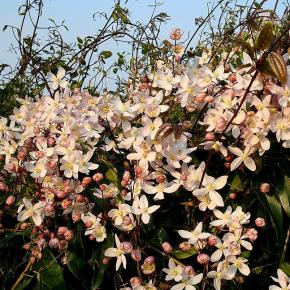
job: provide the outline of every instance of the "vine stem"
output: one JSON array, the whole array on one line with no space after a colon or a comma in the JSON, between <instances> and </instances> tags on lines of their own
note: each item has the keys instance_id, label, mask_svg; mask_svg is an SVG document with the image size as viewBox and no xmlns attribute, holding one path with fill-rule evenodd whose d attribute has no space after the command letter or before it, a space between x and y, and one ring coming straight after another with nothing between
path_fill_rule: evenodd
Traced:
<instances>
[{"instance_id":1,"label":"vine stem","mask_svg":"<svg viewBox=\"0 0 290 290\"><path fill-rule=\"evenodd\" d=\"M29 270L32 264L31 261L29 261L25 268L16 281L13 285L11 289L11 290L15 290L17 286L18 286L25 276L26 274Z\"/></svg>"}]
</instances>

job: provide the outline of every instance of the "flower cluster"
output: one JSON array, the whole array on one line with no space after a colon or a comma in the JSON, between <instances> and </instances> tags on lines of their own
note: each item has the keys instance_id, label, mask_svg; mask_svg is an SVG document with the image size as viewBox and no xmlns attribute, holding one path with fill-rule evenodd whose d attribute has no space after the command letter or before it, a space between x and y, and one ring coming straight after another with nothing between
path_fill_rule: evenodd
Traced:
<instances>
[{"instance_id":1,"label":"flower cluster","mask_svg":"<svg viewBox=\"0 0 290 290\"><path fill-rule=\"evenodd\" d=\"M56 75L48 73L49 95L43 95L33 100L29 98L19 99L20 105L8 119L0 117L0 154L4 164L0 190L14 193L6 200L9 206L13 205L16 195L19 206L17 218L23 229L31 228L38 236L39 251L47 245L53 249L65 250L74 236L72 230L59 224L53 230L48 221L64 215L75 223L82 222L90 240L103 244L114 231L115 246L108 247L103 253L104 257L116 259L115 269L126 268L129 254L132 260L138 262L138 276L142 272L145 277L152 278L157 269L154 257L148 254L152 248L140 244L142 230L153 223L155 214L166 210L165 200L183 197L185 206L196 208L206 219L189 219L187 229L178 229L178 235L185 240L179 246L180 250L186 253L191 250L197 255L197 266L206 265L204 273L197 274L191 265L183 265L175 256L170 242L162 243L162 253L169 256L168 268L163 268L166 283L174 290L179 289L194 290L197 284L212 280L216 290L220 290L222 280L233 280L237 273L247 276L251 273L244 251L251 251L258 234L254 227L245 228L250 222L250 214L238 206L223 208L227 203L226 190L231 171L238 170L249 173L257 169L256 160L270 150L271 142L281 143L284 148L290 148L290 66L287 67L286 83L257 71L254 60L245 52L239 54L232 51L227 55L222 54L218 64L213 67L210 51L204 51L201 57L197 57L185 65L180 61L184 50L180 44L172 47L173 58L166 61L159 60L151 73L129 81L126 96L105 92L97 97L79 89L69 90L64 69L60 68ZM132 277L131 282L132 290L157 289L154 278L145 283L141 277ZM209 175L208 168L212 154L226 161L220 174ZM181 37L180 29L171 32L171 38L175 41ZM286 278L278 271L280 285L285 288ZM197 157L200 151L208 155L206 163ZM32 189L23 196L22 187L29 183ZM181 114L182 118L172 119L175 108ZM264 219L256 219L257 228L265 225ZM8 180L17 181L17 186L9 185ZM140 266L142 255L147 255ZM205 131L201 136L196 132ZM289 60L285 54L285 63Z\"/></svg>"}]
</instances>

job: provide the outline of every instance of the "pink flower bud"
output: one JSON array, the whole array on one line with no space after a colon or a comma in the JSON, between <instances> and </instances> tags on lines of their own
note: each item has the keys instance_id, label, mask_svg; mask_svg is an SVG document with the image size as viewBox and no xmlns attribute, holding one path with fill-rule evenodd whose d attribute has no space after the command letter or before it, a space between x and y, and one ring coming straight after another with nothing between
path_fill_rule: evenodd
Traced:
<instances>
[{"instance_id":1,"label":"pink flower bud","mask_svg":"<svg viewBox=\"0 0 290 290\"><path fill-rule=\"evenodd\" d=\"M55 145L55 139L53 137L49 137L47 140L47 143L49 147L51 147Z\"/></svg>"},{"instance_id":2,"label":"pink flower bud","mask_svg":"<svg viewBox=\"0 0 290 290\"><path fill-rule=\"evenodd\" d=\"M180 39L182 34L181 29L177 28L173 29L170 33L170 39L175 41Z\"/></svg>"},{"instance_id":3,"label":"pink flower bud","mask_svg":"<svg viewBox=\"0 0 290 290\"><path fill-rule=\"evenodd\" d=\"M14 204L15 200L15 196L11 195L7 197L6 201L6 205L8 205L9 206Z\"/></svg>"},{"instance_id":4,"label":"pink flower bud","mask_svg":"<svg viewBox=\"0 0 290 290\"><path fill-rule=\"evenodd\" d=\"M124 197L126 197L128 193L129 192L125 189L122 189L121 191L121 195Z\"/></svg>"},{"instance_id":5,"label":"pink flower bud","mask_svg":"<svg viewBox=\"0 0 290 290\"><path fill-rule=\"evenodd\" d=\"M79 222L81 219L81 214L76 213L72 213L72 219L74 223Z\"/></svg>"},{"instance_id":6,"label":"pink flower bud","mask_svg":"<svg viewBox=\"0 0 290 290\"><path fill-rule=\"evenodd\" d=\"M57 162L53 160L49 160L46 164L46 168L49 170L55 170L57 166Z\"/></svg>"},{"instance_id":7,"label":"pink flower bud","mask_svg":"<svg viewBox=\"0 0 290 290\"><path fill-rule=\"evenodd\" d=\"M268 183L262 183L260 186L260 191L263 193L268 193L270 190L270 184Z\"/></svg>"},{"instance_id":8,"label":"pink flower bud","mask_svg":"<svg viewBox=\"0 0 290 290\"><path fill-rule=\"evenodd\" d=\"M87 221L85 224L86 229L87 228L91 228L93 224L91 221Z\"/></svg>"},{"instance_id":9,"label":"pink flower bud","mask_svg":"<svg viewBox=\"0 0 290 290\"><path fill-rule=\"evenodd\" d=\"M264 219L262 218L256 218L255 223L257 227L264 227L265 225L266 224Z\"/></svg>"},{"instance_id":10,"label":"pink flower bud","mask_svg":"<svg viewBox=\"0 0 290 290\"><path fill-rule=\"evenodd\" d=\"M6 184L4 182L0 182L0 191L7 191L7 187L8 188Z\"/></svg>"},{"instance_id":11,"label":"pink flower bud","mask_svg":"<svg viewBox=\"0 0 290 290\"><path fill-rule=\"evenodd\" d=\"M188 177L188 174L185 173L181 173L180 179L182 180L180 181L186 181Z\"/></svg>"},{"instance_id":12,"label":"pink flower bud","mask_svg":"<svg viewBox=\"0 0 290 290\"><path fill-rule=\"evenodd\" d=\"M131 252L131 256L134 261L140 261L141 259L141 251L138 249L133 249Z\"/></svg>"},{"instance_id":13,"label":"pink flower bud","mask_svg":"<svg viewBox=\"0 0 290 290\"><path fill-rule=\"evenodd\" d=\"M55 238L50 239L49 243L48 243L50 248L54 249L58 248L59 244L59 239L57 237L53 237Z\"/></svg>"},{"instance_id":14,"label":"pink flower bud","mask_svg":"<svg viewBox=\"0 0 290 290\"><path fill-rule=\"evenodd\" d=\"M189 277L191 277L195 275L195 272L192 266L185 266L184 271Z\"/></svg>"},{"instance_id":15,"label":"pink flower bud","mask_svg":"<svg viewBox=\"0 0 290 290\"><path fill-rule=\"evenodd\" d=\"M197 95L195 99L195 102L199 103L203 103L205 100L206 94L204 93L200 93L202 94Z\"/></svg>"},{"instance_id":16,"label":"pink flower bud","mask_svg":"<svg viewBox=\"0 0 290 290\"><path fill-rule=\"evenodd\" d=\"M165 176L163 175L158 175L156 178L156 182L159 183L163 183L165 180Z\"/></svg>"},{"instance_id":17,"label":"pink flower bud","mask_svg":"<svg viewBox=\"0 0 290 290\"><path fill-rule=\"evenodd\" d=\"M41 130L39 127L35 127L33 130L34 134L39 134Z\"/></svg>"},{"instance_id":18,"label":"pink flower bud","mask_svg":"<svg viewBox=\"0 0 290 290\"><path fill-rule=\"evenodd\" d=\"M186 110L189 112L193 112L196 108L196 106L189 104L190 105L186 105Z\"/></svg>"},{"instance_id":19,"label":"pink flower bud","mask_svg":"<svg viewBox=\"0 0 290 290\"><path fill-rule=\"evenodd\" d=\"M217 237L215 236L210 236L208 239L208 245L211 246L215 246L217 242Z\"/></svg>"},{"instance_id":20,"label":"pink flower bud","mask_svg":"<svg viewBox=\"0 0 290 290\"><path fill-rule=\"evenodd\" d=\"M237 198L237 193L236 192L231 192L233 193L230 193L229 197L231 197L229 198L233 200Z\"/></svg>"},{"instance_id":21,"label":"pink flower bud","mask_svg":"<svg viewBox=\"0 0 290 290\"><path fill-rule=\"evenodd\" d=\"M228 169L230 168L231 164L230 162L225 162L224 165L225 168Z\"/></svg>"},{"instance_id":22,"label":"pink flower bud","mask_svg":"<svg viewBox=\"0 0 290 290\"><path fill-rule=\"evenodd\" d=\"M122 179L121 184L122 187L126 187L128 184L128 180Z\"/></svg>"},{"instance_id":23,"label":"pink flower bud","mask_svg":"<svg viewBox=\"0 0 290 290\"><path fill-rule=\"evenodd\" d=\"M60 190L59 189L56 193L56 196L60 199L65 199L63 198L67 197L68 193L64 191Z\"/></svg>"},{"instance_id":24,"label":"pink flower bud","mask_svg":"<svg viewBox=\"0 0 290 290\"><path fill-rule=\"evenodd\" d=\"M93 178L93 181L98 182L100 182L104 177L102 173L97 173L95 174L94 174L92 178Z\"/></svg>"},{"instance_id":25,"label":"pink flower bud","mask_svg":"<svg viewBox=\"0 0 290 290\"><path fill-rule=\"evenodd\" d=\"M258 233L256 229L252 228L251 228L247 230L246 234L248 238L251 242L255 241L258 237Z\"/></svg>"},{"instance_id":26,"label":"pink flower bud","mask_svg":"<svg viewBox=\"0 0 290 290\"><path fill-rule=\"evenodd\" d=\"M65 240L70 241L74 239L74 234L72 230L67 230L64 234L64 236Z\"/></svg>"},{"instance_id":27,"label":"pink flower bud","mask_svg":"<svg viewBox=\"0 0 290 290\"><path fill-rule=\"evenodd\" d=\"M62 226L58 228L57 233L58 234L56 234L58 238L63 239L64 237L65 232L68 231L68 227L64 226Z\"/></svg>"},{"instance_id":28,"label":"pink flower bud","mask_svg":"<svg viewBox=\"0 0 290 290\"><path fill-rule=\"evenodd\" d=\"M153 256L148 256L144 261L144 263L150 264L155 263L155 257Z\"/></svg>"},{"instance_id":29,"label":"pink flower bud","mask_svg":"<svg viewBox=\"0 0 290 290\"><path fill-rule=\"evenodd\" d=\"M23 245L23 249L28 250L31 248L31 245L27 243Z\"/></svg>"},{"instance_id":30,"label":"pink flower bud","mask_svg":"<svg viewBox=\"0 0 290 290\"><path fill-rule=\"evenodd\" d=\"M85 187L89 185L92 181L92 178L90 177L84 177L82 181L82 185Z\"/></svg>"},{"instance_id":31,"label":"pink flower bud","mask_svg":"<svg viewBox=\"0 0 290 290\"><path fill-rule=\"evenodd\" d=\"M188 251L191 247L191 245L187 242L183 242L179 244L179 249L183 251Z\"/></svg>"},{"instance_id":32,"label":"pink flower bud","mask_svg":"<svg viewBox=\"0 0 290 290\"><path fill-rule=\"evenodd\" d=\"M133 249L132 243L128 242L125 242L121 243L121 248L125 254L129 254Z\"/></svg>"},{"instance_id":33,"label":"pink flower bud","mask_svg":"<svg viewBox=\"0 0 290 290\"><path fill-rule=\"evenodd\" d=\"M206 264L208 263L210 258L209 255L202 253L198 255L197 258L197 262L200 264Z\"/></svg>"},{"instance_id":34,"label":"pink flower bud","mask_svg":"<svg viewBox=\"0 0 290 290\"><path fill-rule=\"evenodd\" d=\"M83 203L85 201L85 197L82 195L78 194L76 198L76 201L80 203Z\"/></svg>"},{"instance_id":35,"label":"pink flower bud","mask_svg":"<svg viewBox=\"0 0 290 290\"><path fill-rule=\"evenodd\" d=\"M170 253L171 253L173 249L170 243L166 242L162 243L162 248L164 252L169 254Z\"/></svg>"},{"instance_id":36,"label":"pink flower bud","mask_svg":"<svg viewBox=\"0 0 290 290\"><path fill-rule=\"evenodd\" d=\"M110 258L108 257L104 257L102 261L103 264L106 265L109 263Z\"/></svg>"},{"instance_id":37,"label":"pink flower bud","mask_svg":"<svg viewBox=\"0 0 290 290\"><path fill-rule=\"evenodd\" d=\"M141 167L140 166L136 166L135 171L135 173L137 177L141 176L143 171Z\"/></svg>"},{"instance_id":38,"label":"pink flower bud","mask_svg":"<svg viewBox=\"0 0 290 290\"><path fill-rule=\"evenodd\" d=\"M142 282L141 281L140 277L135 276L137 277L133 277L130 279L130 283L132 287L135 287L141 285Z\"/></svg>"},{"instance_id":39,"label":"pink flower bud","mask_svg":"<svg viewBox=\"0 0 290 290\"><path fill-rule=\"evenodd\" d=\"M7 169L12 172L15 172L16 170L16 164L14 163L10 163L7 165Z\"/></svg>"},{"instance_id":40,"label":"pink flower bud","mask_svg":"<svg viewBox=\"0 0 290 290\"><path fill-rule=\"evenodd\" d=\"M29 224L27 223L22 223L20 226L21 229L24 230L28 228L29 226Z\"/></svg>"}]
</instances>

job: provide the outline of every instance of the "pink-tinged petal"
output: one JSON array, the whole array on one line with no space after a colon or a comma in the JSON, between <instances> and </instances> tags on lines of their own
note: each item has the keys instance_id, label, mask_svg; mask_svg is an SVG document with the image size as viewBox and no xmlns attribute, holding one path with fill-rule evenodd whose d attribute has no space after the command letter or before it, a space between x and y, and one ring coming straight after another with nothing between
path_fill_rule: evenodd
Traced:
<instances>
[{"instance_id":1,"label":"pink-tinged petal","mask_svg":"<svg viewBox=\"0 0 290 290\"><path fill-rule=\"evenodd\" d=\"M219 193L215 191L211 191L210 193L209 191L209 196L212 201L214 201L216 205L222 207L224 206L224 202L223 199Z\"/></svg>"},{"instance_id":2,"label":"pink-tinged petal","mask_svg":"<svg viewBox=\"0 0 290 290\"><path fill-rule=\"evenodd\" d=\"M167 193L172 193L177 191L180 185L176 183L173 183L172 185L164 189L164 192Z\"/></svg>"},{"instance_id":3,"label":"pink-tinged petal","mask_svg":"<svg viewBox=\"0 0 290 290\"><path fill-rule=\"evenodd\" d=\"M211 256L211 262L215 262L220 261L220 260L222 256L222 250L219 249L215 251Z\"/></svg>"},{"instance_id":4,"label":"pink-tinged petal","mask_svg":"<svg viewBox=\"0 0 290 290\"><path fill-rule=\"evenodd\" d=\"M149 214L145 213L143 213L141 217L142 221L144 224L148 224L150 220L150 218Z\"/></svg>"},{"instance_id":5,"label":"pink-tinged petal","mask_svg":"<svg viewBox=\"0 0 290 290\"><path fill-rule=\"evenodd\" d=\"M118 253L118 250L115 248L108 248L104 253L105 256L108 257L117 257Z\"/></svg>"},{"instance_id":6,"label":"pink-tinged petal","mask_svg":"<svg viewBox=\"0 0 290 290\"><path fill-rule=\"evenodd\" d=\"M230 152L234 154L234 155L241 156L243 155L243 152L241 151L242 150L236 147L233 147L229 146L228 148Z\"/></svg>"},{"instance_id":7,"label":"pink-tinged petal","mask_svg":"<svg viewBox=\"0 0 290 290\"><path fill-rule=\"evenodd\" d=\"M248 276L250 273L250 268L245 264L243 262L239 268L239 270L243 275Z\"/></svg>"},{"instance_id":8,"label":"pink-tinged petal","mask_svg":"<svg viewBox=\"0 0 290 290\"><path fill-rule=\"evenodd\" d=\"M201 282L201 281L203 277L203 273L199 273L201 274L196 275L190 279L190 283L194 285L195 285Z\"/></svg>"},{"instance_id":9,"label":"pink-tinged petal","mask_svg":"<svg viewBox=\"0 0 290 290\"><path fill-rule=\"evenodd\" d=\"M23 221L29 218L30 216L28 211L24 210L25 211L20 212L17 217L18 222L19 221Z\"/></svg>"},{"instance_id":10,"label":"pink-tinged petal","mask_svg":"<svg viewBox=\"0 0 290 290\"><path fill-rule=\"evenodd\" d=\"M228 177L229 176L224 175L226 176L221 176L214 181L214 185L215 189L219 189L223 188L226 184Z\"/></svg>"},{"instance_id":11,"label":"pink-tinged petal","mask_svg":"<svg viewBox=\"0 0 290 290\"><path fill-rule=\"evenodd\" d=\"M42 222L42 220L43 220L41 215L38 213L34 213L32 216L33 222L34 222L36 226L40 226Z\"/></svg>"},{"instance_id":12,"label":"pink-tinged petal","mask_svg":"<svg viewBox=\"0 0 290 290\"><path fill-rule=\"evenodd\" d=\"M183 230L178 230L178 234L183 238L186 239L190 239L192 236L192 232L187 231Z\"/></svg>"},{"instance_id":13,"label":"pink-tinged petal","mask_svg":"<svg viewBox=\"0 0 290 290\"><path fill-rule=\"evenodd\" d=\"M28 199L24 197L23 200L24 205L26 209L29 209L33 208L32 203L31 203L29 199L28 201Z\"/></svg>"},{"instance_id":14,"label":"pink-tinged petal","mask_svg":"<svg viewBox=\"0 0 290 290\"><path fill-rule=\"evenodd\" d=\"M241 240L240 243L243 247L250 251L254 248L253 247L251 243L247 241L243 240Z\"/></svg>"},{"instance_id":15,"label":"pink-tinged petal","mask_svg":"<svg viewBox=\"0 0 290 290\"><path fill-rule=\"evenodd\" d=\"M60 79L62 79L65 75L66 71L63 69L65 68L59 67L57 74L57 78Z\"/></svg>"},{"instance_id":16,"label":"pink-tinged petal","mask_svg":"<svg viewBox=\"0 0 290 290\"><path fill-rule=\"evenodd\" d=\"M256 169L256 165L253 159L249 157L247 157L246 159L245 157L244 163L247 168L252 171L255 171Z\"/></svg>"},{"instance_id":17,"label":"pink-tinged petal","mask_svg":"<svg viewBox=\"0 0 290 290\"><path fill-rule=\"evenodd\" d=\"M154 212L160 208L160 206L158 205L154 205L148 208L148 213L150 213L150 214Z\"/></svg>"},{"instance_id":18,"label":"pink-tinged petal","mask_svg":"<svg viewBox=\"0 0 290 290\"><path fill-rule=\"evenodd\" d=\"M235 159L231 162L231 165L230 170L232 171L239 167L242 162L242 158L240 157L239 157Z\"/></svg>"}]
</instances>

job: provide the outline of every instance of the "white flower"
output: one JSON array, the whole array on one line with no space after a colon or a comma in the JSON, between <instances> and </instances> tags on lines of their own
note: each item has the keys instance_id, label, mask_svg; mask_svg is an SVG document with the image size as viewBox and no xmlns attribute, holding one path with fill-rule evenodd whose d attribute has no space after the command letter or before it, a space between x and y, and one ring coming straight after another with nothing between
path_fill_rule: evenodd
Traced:
<instances>
[{"instance_id":1,"label":"white flower","mask_svg":"<svg viewBox=\"0 0 290 290\"><path fill-rule=\"evenodd\" d=\"M67 81L63 80L63 79L65 75L65 71L61 66L58 70L57 75L52 74L54 73L49 72L47 75L47 79L49 83L49 85L52 90L56 90L59 86L64 89L65 88L67 87Z\"/></svg>"},{"instance_id":2,"label":"white flower","mask_svg":"<svg viewBox=\"0 0 290 290\"><path fill-rule=\"evenodd\" d=\"M217 206L224 206L224 202L222 197L221 196L216 190L222 189L226 184L228 176L221 176L216 179L210 176L206 175L203 181L203 188L199 189L194 189L193 194L197 196L201 195L205 195L209 194L210 199L215 202L208 208L211 209L211 210Z\"/></svg>"},{"instance_id":3,"label":"white flower","mask_svg":"<svg viewBox=\"0 0 290 290\"><path fill-rule=\"evenodd\" d=\"M170 288L170 290L183 290L181 289L190 290L196 290L196 288L192 285L195 285L201 282L202 278L203 278L203 274L201 273L194 276L189 276L184 274L182 279L180 283L177 284Z\"/></svg>"},{"instance_id":4,"label":"white flower","mask_svg":"<svg viewBox=\"0 0 290 290\"><path fill-rule=\"evenodd\" d=\"M193 231L178 230L178 234L183 238L188 239L188 242L193 245L199 240L207 239L207 238L212 235L208 233L203 233L202 230L202 222L200 222Z\"/></svg>"},{"instance_id":5,"label":"white flower","mask_svg":"<svg viewBox=\"0 0 290 290\"><path fill-rule=\"evenodd\" d=\"M252 152L251 147L247 146L244 151L244 152L240 149L236 147L233 147L229 146L228 149L234 154L238 156L238 157L231 162L231 171L235 170L237 168L243 163L249 170L254 171L256 170L256 165L254 161L249 155L251 155Z\"/></svg>"},{"instance_id":6,"label":"white flower","mask_svg":"<svg viewBox=\"0 0 290 290\"><path fill-rule=\"evenodd\" d=\"M39 160L36 164L33 164L29 162L25 164L26 169L31 172L31 176L36 179L39 178L44 178L46 176L47 172L46 165L44 161L43 160Z\"/></svg>"},{"instance_id":7,"label":"white flower","mask_svg":"<svg viewBox=\"0 0 290 290\"><path fill-rule=\"evenodd\" d=\"M250 274L250 270L247 264L245 264L249 261L246 258L242 257L237 257L233 255L226 257L226 260L230 262L235 269L236 270L234 271L239 270L240 273L246 276L248 276Z\"/></svg>"},{"instance_id":8,"label":"white flower","mask_svg":"<svg viewBox=\"0 0 290 290\"><path fill-rule=\"evenodd\" d=\"M210 271L207 275L208 278L213 278L214 280L214 286L216 290L220 290L221 288L221 281L224 280L232 280L234 277L235 276L235 272L234 267L228 267L228 263L224 261L218 264L217 269L216 271Z\"/></svg>"},{"instance_id":9,"label":"white flower","mask_svg":"<svg viewBox=\"0 0 290 290\"><path fill-rule=\"evenodd\" d=\"M46 202L42 201L40 201L34 205L26 198L23 198L23 205L20 206L18 210L18 218L17 216L18 221L23 221L31 217L36 226L40 226L44 218L44 207L46 206ZM24 205L25 209L23 211L22 209Z\"/></svg>"},{"instance_id":10,"label":"white flower","mask_svg":"<svg viewBox=\"0 0 290 290\"><path fill-rule=\"evenodd\" d=\"M115 257L117 258L116 265L116 271L118 271L118 270L121 265L121 263L126 270L126 258L124 254L124 252L121 247L121 243L117 235L115 233L115 238L116 248L108 248L104 253L105 256L110 257Z\"/></svg>"},{"instance_id":11,"label":"white flower","mask_svg":"<svg viewBox=\"0 0 290 290\"><path fill-rule=\"evenodd\" d=\"M114 220L114 224L117 225L117 226L122 224L123 222L123 217L124 217L130 213L131 213L131 209L129 205L127 204L120 204L122 203L118 204L118 208L116 209L111 209L108 214L108 216L112 218Z\"/></svg>"},{"instance_id":12,"label":"white flower","mask_svg":"<svg viewBox=\"0 0 290 290\"><path fill-rule=\"evenodd\" d=\"M172 258L171 260L170 258L168 266L170 268L164 268L163 271L167 274L165 278L166 281L174 280L174 281L178 282L182 280L182 277L183 267L179 265L176 265Z\"/></svg>"},{"instance_id":13,"label":"white flower","mask_svg":"<svg viewBox=\"0 0 290 290\"><path fill-rule=\"evenodd\" d=\"M290 280L288 276L280 269L277 270L278 279L274 277L270 277L277 283L279 283L279 286L282 286L280 287L276 286L277 285L271 285L269 288L269 290L289 290L290 288Z\"/></svg>"},{"instance_id":14,"label":"white flower","mask_svg":"<svg viewBox=\"0 0 290 290\"><path fill-rule=\"evenodd\" d=\"M132 210L133 214L137 215L141 215L141 220L142 220L144 224L148 224L150 220L150 214L151 214L160 208L160 206L158 205L154 205L149 207L147 197L144 195L142 195L140 199L138 198L140 197L136 196L133 202Z\"/></svg>"}]
</instances>

